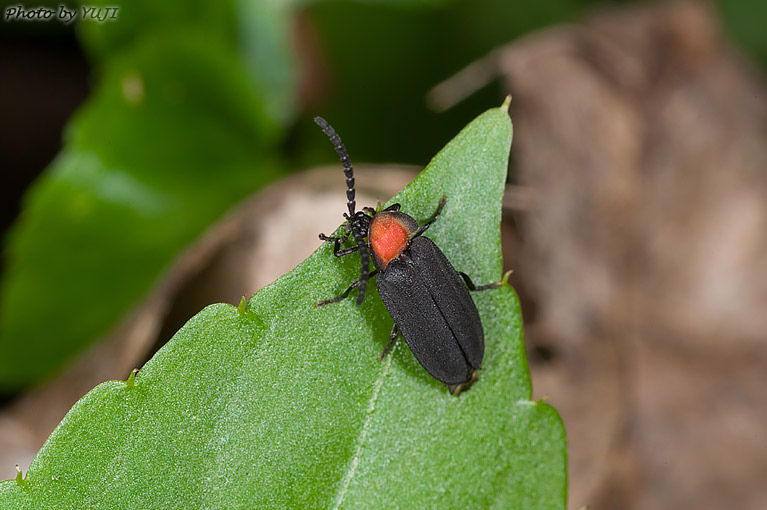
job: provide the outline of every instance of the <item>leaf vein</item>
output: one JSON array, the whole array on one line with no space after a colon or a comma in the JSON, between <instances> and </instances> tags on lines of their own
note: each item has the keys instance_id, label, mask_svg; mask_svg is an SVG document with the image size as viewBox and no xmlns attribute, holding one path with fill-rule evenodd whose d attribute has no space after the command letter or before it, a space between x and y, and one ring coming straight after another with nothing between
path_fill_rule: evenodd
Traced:
<instances>
[{"instance_id":1,"label":"leaf vein","mask_svg":"<svg viewBox=\"0 0 767 510\"><path fill-rule=\"evenodd\" d=\"M386 363L380 375L376 381L371 398L368 404L365 421L356 442L355 451L350 461L349 468L345 474L340 489L333 507L334 510L338 510L343 503L351 482L356 473L363 451L365 441L367 437L378 397L384 381L390 369L394 352L390 352L386 359Z\"/></svg>"}]
</instances>

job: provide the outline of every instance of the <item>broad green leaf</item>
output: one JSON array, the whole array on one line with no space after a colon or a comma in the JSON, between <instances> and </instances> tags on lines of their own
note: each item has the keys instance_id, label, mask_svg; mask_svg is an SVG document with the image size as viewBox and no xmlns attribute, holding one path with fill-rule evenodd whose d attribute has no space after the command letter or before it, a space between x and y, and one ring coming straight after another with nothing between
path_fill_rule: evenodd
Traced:
<instances>
[{"instance_id":1,"label":"broad green leaf","mask_svg":"<svg viewBox=\"0 0 767 510\"><path fill-rule=\"evenodd\" d=\"M275 130L234 56L213 39L206 39L193 31L177 31L142 39L141 44L109 61L103 79L88 102L72 120L67 133L65 149L27 195L21 220L15 225L7 244L7 265L0 292L0 390L12 390L42 378L108 329L144 295L176 254L235 203L275 175L270 158Z\"/></svg>"},{"instance_id":2,"label":"broad green leaf","mask_svg":"<svg viewBox=\"0 0 767 510\"><path fill-rule=\"evenodd\" d=\"M208 307L187 323L144 367L134 381L102 383L73 407L33 462L25 480L0 483L0 506L19 508L451 508L548 509L566 507L566 461L564 428L554 408L531 400L531 388L523 341L519 302L510 286L474 294L486 335L486 356L478 383L456 398L422 369L402 341L382 363L375 358L388 339L392 322L373 287L360 308L350 299L319 309L314 304L341 291L359 272L359 258L336 259L327 243L290 273L251 297L245 309L222 304ZM457 267L482 283L501 279L500 210L512 130L505 107L490 110L476 119L433 159L428 168L395 199L405 211L422 220L432 213L441 195L449 196L444 212L428 233Z\"/></svg>"},{"instance_id":3,"label":"broad green leaf","mask_svg":"<svg viewBox=\"0 0 767 510\"><path fill-rule=\"evenodd\" d=\"M297 63L293 48L295 15L290 1L255 1L241 0L236 3L238 26L238 44L243 64L248 71L254 86L264 97L269 97L270 101L265 105L270 118L282 124L288 124L295 116L298 88Z\"/></svg>"},{"instance_id":4,"label":"broad green leaf","mask_svg":"<svg viewBox=\"0 0 767 510\"><path fill-rule=\"evenodd\" d=\"M171 0L160 2L149 0L131 0L127 2L116 2L112 0L95 0L86 2L80 8L78 29L89 53L96 61L108 61L115 54L131 48L146 38L171 31L188 30L196 32L202 40L215 40L240 57L240 65L247 70L249 81L259 95L269 99L264 103L265 110L271 119L283 125L291 121L295 113L297 92L297 69L293 48L294 1L268 0L228 0L213 2L202 0ZM89 16L115 16L103 22L86 21L83 17L86 11Z\"/></svg>"},{"instance_id":5,"label":"broad green leaf","mask_svg":"<svg viewBox=\"0 0 767 510\"><path fill-rule=\"evenodd\" d=\"M759 0L721 0L715 3L723 25L729 36L737 42L745 52L755 59L763 66L767 63L767 31L764 30L763 21L767 15L767 5Z\"/></svg>"},{"instance_id":6,"label":"broad green leaf","mask_svg":"<svg viewBox=\"0 0 767 510\"><path fill-rule=\"evenodd\" d=\"M148 0L132 0L128 2L107 0L88 0L78 7L76 25L81 39L90 56L98 62L109 60L116 54L130 49L145 37L168 31L176 31L180 29L192 29L206 34L206 38L234 44L236 40L236 4L238 0L221 0L214 2L203 0L167 0L163 2ZM93 21L94 17L104 17L102 22Z\"/></svg>"}]
</instances>

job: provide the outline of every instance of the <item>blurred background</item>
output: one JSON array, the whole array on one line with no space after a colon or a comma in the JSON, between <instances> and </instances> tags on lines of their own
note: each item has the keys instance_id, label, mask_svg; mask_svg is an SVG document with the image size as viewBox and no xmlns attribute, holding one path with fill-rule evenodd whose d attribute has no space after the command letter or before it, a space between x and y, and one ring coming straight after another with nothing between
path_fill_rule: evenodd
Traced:
<instances>
[{"instance_id":1,"label":"blurred background","mask_svg":"<svg viewBox=\"0 0 767 510\"><path fill-rule=\"evenodd\" d=\"M103 380L124 379L161 347L186 320L210 302L236 302L290 270L320 245L316 233L332 231L342 220L345 188L335 153L311 119L320 114L338 129L358 170L359 204L386 200L408 182L453 135L478 114L512 94L511 114L515 129L502 231L505 263L522 303L535 398L547 398L561 413L568 433L570 508L767 508L767 107L764 67L767 62L767 3L755 0L641 2L577 0L528 1L480 0L150 2L143 1L76 4L4 2L0 34L0 228L4 232L0 285L0 478L13 478L16 463L24 469L74 401Z\"/></svg>"}]
</instances>

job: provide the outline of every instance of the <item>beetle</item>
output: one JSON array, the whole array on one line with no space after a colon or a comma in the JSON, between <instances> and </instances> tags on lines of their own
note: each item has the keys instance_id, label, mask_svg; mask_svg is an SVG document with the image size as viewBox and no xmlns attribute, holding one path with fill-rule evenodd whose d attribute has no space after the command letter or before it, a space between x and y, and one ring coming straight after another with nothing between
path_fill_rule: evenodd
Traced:
<instances>
[{"instance_id":1,"label":"beetle","mask_svg":"<svg viewBox=\"0 0 767 510\"><path fill-rule=\"evenodd\" d=\"M498 288L503 283L475 286L467 274L456 271L443 253L432 240L423 235L441 214L447 199L443 196L434 214L420 226L414 218L400 211L401 204L394 204L382 210L368 207L356 211L354 170L345 147L336 131L322 117L315 117L315 121L329 138L339 156L346 176L348 213L343 213L348 231L341 237L318 235L321 240L334 243L333 254L339 257L359 252L361 260L361 276L339 296L318 302L317 307L344 300L354 288L358 288L357 306L363 302L368 280L377 275L376 282L379 294L394 322L389 342L379 356L379 361L385 357L400 332L418 361L429 374L446 385L451 394L456 395L476 381L484 354L484 335L478 311L468 291ZM349 248L340 248L351 235L356 245ZM371 256L375 269L368 273Z\"/></svg>"}]
</instances>

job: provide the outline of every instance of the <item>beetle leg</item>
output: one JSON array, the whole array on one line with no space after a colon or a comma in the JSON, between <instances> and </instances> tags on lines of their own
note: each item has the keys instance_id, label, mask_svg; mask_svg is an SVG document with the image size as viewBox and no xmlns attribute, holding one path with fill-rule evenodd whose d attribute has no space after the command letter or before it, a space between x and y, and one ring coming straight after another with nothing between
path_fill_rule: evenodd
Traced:
<instances>
[{"instance_id":1,"label":"beetle leg","mask_svg":"<svg viewBox=\"0 0 767 510\"><path fill-rule=\"evenodd\" d=\"M397 336L399 333L399 329L395 322L392 330L389 341L386 346L383 350L378 356L378 360L381 361L385 358L391 349Z\"/></svg>"},{"instance_id":2,"label":"beetle leg","mask_svg":"<svg viewBox=\"0 0 767 510\"><path fill-rule=\"evenodd\" d=\"M411 239L419 236L423 234L430 226L440 215L445 205L448 196L443 196L440 200L437 210L433 214L419 229L411 238Z\"/></svg>"},{"instance_id":3,"label":"beetle leg","mask_svg":"<svg viewBox=\"0 0 767 510\"><path fill-rule=\"evenodd\" d=\"M337 237L327 236L324 234L319 234L319 238L323 241L328 242L334 242L334 256L338 257L347 255L355 252L360 249L356 246L352 247L341 250L340 245L346 241L349 237L352 231L348 231L345 235L341 237Z\"/></svg>"},{"instance_id":4,"label":"beetle leg","mask_svg":"<svg viewBox=\"0 0 767 510\"><path fill-rule=\"evenodd\" d=\"M323 241L328 242L334 242L334 256L339 257L354 253L360 250L359 246L355 246L343 249L340 249L340 245L344 243L350 236L351 232L347 232L343 237L335 237L327 236L324 234L319 234L319 238Z\"/></svg>"},{"instance_id":5,"label":"beetle leg","mask_svg":"<svg viewBox=\"0 0 767 510\"><path fill-rule=\"evenodd\" d=\"M320 300L316 305L317 307L321 307L326 305L332 303L338 302L346 298L352 290L360 286L362 279L359 279L354 282L340 295L334 298L329 299L325 300ZM368 274L368 280L374 276L378 273L378 270L375 270Z\"/></svg>"},{"instance_id":6,"label":"beetle leg","mask_svg":"<svg viewBox=\"0 0 767 510\"><path fill-rule=\"evenodd\" d=\"M338 245L337 243L334 247L334 256L339 257L343 256L359 251L360 248L357 246L352 247L341 250L338 249Z\"/></svg>"},{"instance_id":7,"label":"beetle leg","mask_svg":"<svg viewBox=\"0 0 767 510\"><path fill-rule=\"evenodd\" d=\"M465 389L466 389L478 380L478 370L473 370L471 376L469 380L458 384L452 385L448 385L448 390L452 395L457 396Z\"/></svg>"},{"instance_id":8,"label":"beetle leg","mask_svg":"<svg viewBox=\"0 0 767 510\"><path fill-rule=\"evenodd\" d=\"M498 282L494 282L486 285L476 286L472 281L470 277L465 273L459 271L458 273L460 274L467 286L470 291L479 291L493 289L498 288L502 286L507 283L509 276L512 272L511 270L504 274L502 281Z\"/></svg>"},{"instance_id":9,"label":"beetle leg","mask_svg":"<svg viewBox=\"0 0 767 510\"><path fill-rule=\"evenodd\" d=\"M388 207L384 209L380 209L381 205L379 201L377 208L367 207L363 207L363 211L370 214L370 216L374 216L379 212L398 212L401 208L401 204L397 203L393 204Z\"/></svg>"}]
</instances>

